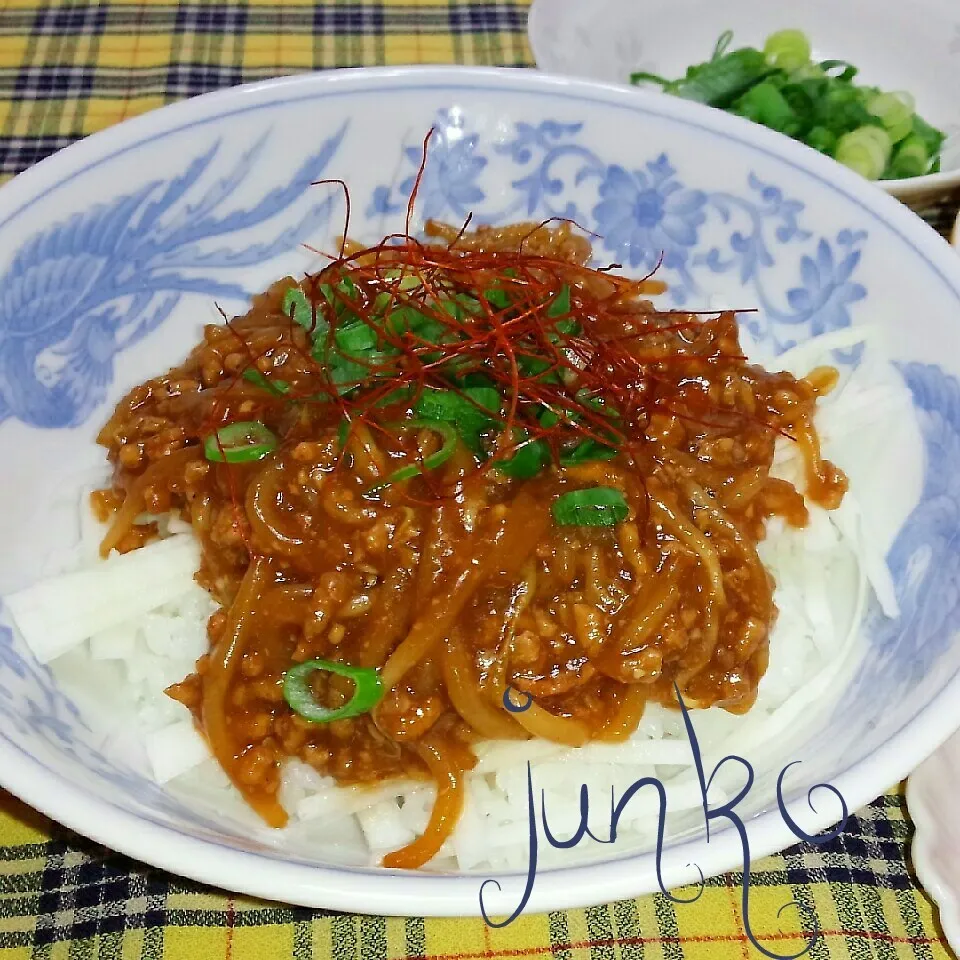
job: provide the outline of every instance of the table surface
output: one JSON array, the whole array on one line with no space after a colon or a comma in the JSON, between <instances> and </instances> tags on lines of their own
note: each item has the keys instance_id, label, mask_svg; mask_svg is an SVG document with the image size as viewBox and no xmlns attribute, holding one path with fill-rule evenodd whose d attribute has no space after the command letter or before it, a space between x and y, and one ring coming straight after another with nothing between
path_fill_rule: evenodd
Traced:
<instances>
[{"instance_id":1,"label":"table surface","mask_svg":"<svg viewBox=\"0 0 960 960\"><path fill-rule=\"evenodd\" d=\"M504 929L491 929L481 920L368 917L279 906L226 894L147 868L77 837L0 791L0 953L5 958L129 960L135 958L270 960L274 958L493 958L552 956L569 960L640 960L645 957L730 959L761 956L745 935L741 906L742 877L733 873L709 882L698 903L679 906L660 894L592 908L524 916ZM373 0L188 2L48 0L0 0L0 180L5 180L80 137L179 99L238 83L320 68L421 62L529 66L533 63L525 35L527 4L521 0ZM810 958L950 958L938 927L934 908L916 884L908 853L912 828L899 787L855 815L839 838L822 847L801 845L755 864L751 887L751 919L756 937L770 952L795 955L818 926Z\"/></svg>"}]
</instances>

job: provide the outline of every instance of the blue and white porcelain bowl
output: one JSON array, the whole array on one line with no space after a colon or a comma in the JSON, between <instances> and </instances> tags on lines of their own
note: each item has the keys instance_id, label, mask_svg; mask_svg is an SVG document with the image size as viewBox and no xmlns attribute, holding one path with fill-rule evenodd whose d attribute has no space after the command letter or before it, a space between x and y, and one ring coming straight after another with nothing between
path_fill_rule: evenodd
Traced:
<instances>
[{"instance_id":1,"label":"blue and white porcelain bowl","mask_svg":"<svg viewBox=\"0 0 960 960\"><path fill-rule=\"evenodd\" d=\"M672 98L529 72L435 68L337 71L236 88L157 111L96 135L44 161L0 191L0 414L5 456L0 481L0 595L33 581L76 540L76 520L53 508L71 479L103 463L94 435L125 389L181 359L219 306L234 313L275 278L316 266L304 243L328 249L343 226L342 195L310 182L339 177L350 183L353 236L373 240L400 227L427 129L436 129L416 216L503 222L570 217L597 234L597 258L638 274L649 272L662 256L669 303L694 309L709 304L760 308L745 318L752 338L773 354L822 333L861 324L875 331L914 402L891 426L889 447L852 467L867 523L886 538L901 617L892 621L868 610L855 669L835 706L797 719L789 749L760 768L744 812L751 856L767 854L795 842L776 803L777 771L795 760L784 786L788 810L815 784L831 783L854 810L902 778L960 725L960 278L960 260L938 236L895 201L830 161L749 123ZM153 783L136 751L122 750L29 653L14 630L0 630L0 783L44 813L118 851L209 884L293 903L390 914L474 914L483 875L411 874L324 862L200 810ZM526 908L535 911L599 902L657 889L655 856L611 847L606 861L542 872ZM742 864L743 842L729 823L715 822L665 844L661 879L669 887ZM489 914L514 910L525 877L501 875L502 897L485 900ZM836 807L802 819L809 832L838 818ZM853 350L835 358L846 371L860 361Z\"/></svg>"}]
</instances>

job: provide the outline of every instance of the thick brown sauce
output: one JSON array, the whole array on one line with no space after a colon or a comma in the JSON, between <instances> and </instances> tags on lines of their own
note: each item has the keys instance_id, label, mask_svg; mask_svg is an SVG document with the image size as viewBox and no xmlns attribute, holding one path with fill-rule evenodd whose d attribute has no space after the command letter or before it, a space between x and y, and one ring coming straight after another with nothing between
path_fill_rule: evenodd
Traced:
<instances>
[{"instance_id":1,"label":"thick brown sauce","mask_svg":"<svg viewBox=\"0 0 960 960\"><path fill-rule=\"evenodd\" d=\"M236 377L256 355L259 365L308 393L313 372L303 358L307 335L279 312L288 280L276 285L230 326L211 325L183 365L130 391L99 435L117 469L114 490L98 495L104 517L128 497L127 513L176 511L191 523L203 546L199 581L223 608L209 620L210 654L170 694L190 707L233 781L271 824L285 821L276 799L282 759L295 756L342 783L370 783L394 777L432 777L441 783L439 819L449 828L459 809L444 781L473 764L469 744L484 738L546 736L568 743L624 739L635 729L647 701L675 704L674 683L692 706L749 710L767 664L769 634L776 617L771 580L755 552L768 517L778 514L797 527L807 522L804 500L791 485L768 477L778 430L798 439L808 459L808 497L832 508L844 494L845 477L820 457L811 421L817 394L833 386L830 370L799 380L742 362L733 315L705 319L697 334L709 346L701 359L659 366L677 411L723 410L724 416L654 414L636 428L632 455L570 468L552 467L531 481L508 480L493 471L478 472L472 456L463 449L439 471L447 481L463 480L455 497L437 502L420 479L365 499L364 490L411 454L363 429L352 433L343 458L335 434L340 415L327 404L292 404ZM407 671L395 662L386 670L400 675L372 715L314 725L293 714L281 695L284 672L296 662L319 657L379 668L411 637L422 651ZM212 423L260 419L284 439L278 451L253 465L225 465L205 461L199 443ZM548 505L565 490L599 484L620 488L630 504L630 518L615 528L558 527ZM333 707L349 698L351 682L316 673L316 696ZM513 716L501 706L506 685L533 697L535 708ZM137 548L155 532L118 523L120 551ZM679 333L665 333L658 347L668 355ZM430 854L422 851L393 865L415 865Z\"/></svg>"}]
</instances>

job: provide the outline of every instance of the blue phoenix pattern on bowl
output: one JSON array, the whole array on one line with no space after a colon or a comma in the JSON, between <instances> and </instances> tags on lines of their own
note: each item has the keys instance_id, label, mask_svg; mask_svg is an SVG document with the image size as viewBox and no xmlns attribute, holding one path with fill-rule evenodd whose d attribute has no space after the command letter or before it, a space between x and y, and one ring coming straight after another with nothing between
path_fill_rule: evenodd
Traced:
<instances>
[{"instance_id":1,"label":"blue phoenix pattern on bowl","mask_svg":"<svg viewBox=\"0 0 960 960\"><path fill-rule=\"evenodd\" d=\"M913 690L929 672L932 665L950 643L960 623L960 492L955 480L960 474L960 382L936 366L909 362L898 367L912 395L924 445L923 487L919 502L899 532L886 558L897 590L900 617L894 620L885 617L875 604L864 623L864 634L869 639L871 655L865 659L852 691L837 710L842 719L849 703L855 703L857 689L881 695L894 706L899 691Z\"/></svg>"},{"instance_id":2,"label":"blue phoenix pattern on bowl","mask_svg":"<svg viewBox=\"0 0 960 960\"><path fill-rule=\"evenodd\" d=\"M12 417L37 428L73 427L85 421L102 399L113 378L114 357L165 322L185 292L212 297L247 297L254 293L235 281L225 282L203 272L212 268L243 269L290 250L327 223L332 200L306 206L296 225L277 230L268 240L240 247L216 246L240 231L262 225L302 200L312 181L320 177L335 154L346 131L345 125L306 159L290 182L267 193L249 210L230 206L231 197L255 169L270 135L261 137L218 176L216 171L231 163L218 141L173 179L149 181L137 190L73 216L32 237L17 254L0 283L0 420Z\"/></svg>"},{"instance_id":3,"label":"blue phoenix pattern on bowl","mask_svg":"<svg viewBox=\"0 0 960 960\"><path fill-rule=\"evenodd\" d=\"M855 279L866 232L844 228L835 237L815 236L801 226L805 205L750 172L741 195L692 187L664 153L632 169L605 161L583 143L585 123L517 123L512 137L482 153L480 136L469 132L461 113L440 111L418 197L418 216L461 220L475 210L481 222L506 223L527 219L569 218L597 234L596 246L636 272L661 267L674 303L691 305L709 286L709 275L733 273L762 310L743 319L753 337L780 351L803 339L851 325L851 307L866 300L867 290ZM295 224L254 245L230 246L231 236L272 219L303 200L311 183L326 174L348 131L346 123L309 156L286 185L276 187L247 209L231 208L231 198L253 170L267 137L257 140L219 179L212 173L221 148L218 141L169 180L152 180L137 190L63 220L25 241L0 283L0 420L14 419L35 428L74 427L86 421L102 401L114 375L114 357L161 326L184 295L249 297L239 279L226 282L208 271L239 270L291 250L328 224L333 199L305 205ZM889 557L903 614L897 622L872 613L867 631L874 653L859 681L879 685L888 697L915 680L943 652L960 620L958 557L953 547L960 536L960 503L945 479L960 473L960 384L937 367L910 364L901 368L921 418L927 460L923 496L899 535ZM48 668L17 648L10 627L0 625L0 710L12 728L64 750L134 800L216 832L215 824L187 810L142 774L102 754L74 704L55 684ZM404 212L422 158L420 145L407 145L402 156L411 171L395 186L376 186L366 210L368 218ZM779 305L768 291L764 274L780 258L791 258L798 278ZM483 176L507 164L512 195L501 208L493 210ZM596 185L593 203L563 201L585 185ZM836 357L844 365L857 363L857 350Z\"/></svg>"}]
</instances>

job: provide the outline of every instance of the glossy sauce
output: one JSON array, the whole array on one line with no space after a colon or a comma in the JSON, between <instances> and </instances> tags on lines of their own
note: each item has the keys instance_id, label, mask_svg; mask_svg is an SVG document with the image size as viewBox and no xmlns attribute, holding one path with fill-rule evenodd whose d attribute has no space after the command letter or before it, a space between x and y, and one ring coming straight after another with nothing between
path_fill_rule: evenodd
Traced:
<instances>
[{"instance_id":1,"label":"glossy sauce","mask_svg":"<svg viewBox=\"0 0 960 960\"><path fill-rule=\"evenodd\" d=\"M104 515L127 498L126 511L176 512L192 525L203 546L198 580L222 607L209 621L210 652L170 694L189 706L237 787L271 824L285 822L276 797L283 758L296 757L344 784L370 784L394 777L435 779L442 785L436 818L455 819L459 803L443 783L474 763L470 745L479 740L541 736L576 745L591 739L622 740L635 730L647 701L675 705L675 682L689 705L748 711L767 665L769 636L776 617L771 579L755 552L771 515L800 527L808 520L804 499L789 483L768 477L778 434L796 438L807 460L807 498L836 507L847 485L842 473L821 458L812 419L817 396L832 387L835 375L822 369L803 381L744 363L732 314L702 320L694 337L669 329L637 346L638 355L662 357L652 389L670 400L633 419L630 449L609 460L548 469L531 480L513 480L479 466L463 447L427 483L419 479L372 496L364 492L399 465L429 454L438 441L426 430L413 441L360 427L339 446L340 411L332 404L289 402L237 377L252 361L308 394L314 377L306 334L279 311L287 279L258 299L249 314L226 325L209 326L184 365L131 391L98 437L116 466L115 488L97 501ZM327 724L310 723L292 712L283 698L282 681L289 666L315 657L381 668L389 690L371 714ZM219 422L259 419L283 439L278 450L252 465L209 463L199 443ZM549 506L564 491L594 485L619 488L631 508L628 520L609 529L556 525ZM351 682L318 672L314 694L330 707L350 699ZM534 698L531 710L511 715L501 705L507 687ZM639 305L610 314L609 333L627 336ZM120 524L117 549L135 549L153 534ZM403 405L388 412L394 422L410 415ZM682 366L668 360L680 348L688 355ZM436 498L435 481L451 494Z\"/></svg>"}]
</instances>

